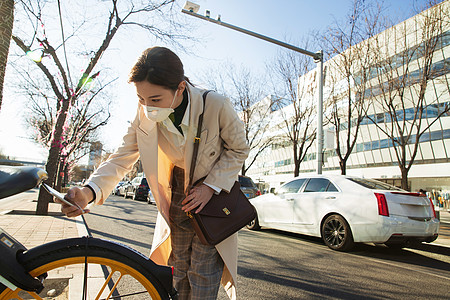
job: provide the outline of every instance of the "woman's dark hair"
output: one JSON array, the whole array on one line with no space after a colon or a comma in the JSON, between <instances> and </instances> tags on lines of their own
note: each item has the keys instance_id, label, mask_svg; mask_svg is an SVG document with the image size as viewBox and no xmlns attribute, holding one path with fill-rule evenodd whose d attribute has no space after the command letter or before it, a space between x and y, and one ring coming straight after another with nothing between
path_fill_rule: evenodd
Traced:
<instances>
[{"instance_id":1,"label":"woman's dark hair","mask_svg":"<svg viewBox=\"0 0 450 300\"><path fill-rule=\"evenodd\" d=\"M164 47L152 47L144 51L132 69L129 76L129 82L136 82L147 81L153 84L162 86L174 91L178 89L179 83L184 80L189 81L184 75L184 71L182 62L176 54L170 50Z\"/></svg>"}]
</instances>

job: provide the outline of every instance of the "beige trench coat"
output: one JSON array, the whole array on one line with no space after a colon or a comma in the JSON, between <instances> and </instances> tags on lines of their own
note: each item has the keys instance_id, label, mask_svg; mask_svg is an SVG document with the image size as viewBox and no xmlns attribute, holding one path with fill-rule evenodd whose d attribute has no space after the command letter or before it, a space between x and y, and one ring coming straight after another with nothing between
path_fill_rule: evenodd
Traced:
<instances>
[{"instance_id":1,"label":"beige trench coat","mask_svg":"<svg viewBox=\"0 0 450 300\"><path fill-rule=\"evenodd\" d=\"M96 204L102 204L115 186L130 170L139 157L159 211L156 223L150 258L157 263L167 265L171 250L169 219L169 212L171 197L171 190L170 186L173 164L158 146L158 140L156 123L146 118L142 106L138 105L138 112L127 133L124 137L122 146L105 162L101 165L91 177L89 181L99 188L96 197ZM227 191L231 189L244 162L248 155L249 150L245 137L243 125L229 100L211 91L207 97L198 155L193 182L207 175L205 182ZM236 299L237 255L237 233L215 246L226 264L221 281L230 299ZM202 90L187 84L190 100L190 109L189 128L186 139L185 154L185 186L189 185L189 172L193 149L193 141L197 131L198 118L203 108Z\"/></svg>"}]
</instances>

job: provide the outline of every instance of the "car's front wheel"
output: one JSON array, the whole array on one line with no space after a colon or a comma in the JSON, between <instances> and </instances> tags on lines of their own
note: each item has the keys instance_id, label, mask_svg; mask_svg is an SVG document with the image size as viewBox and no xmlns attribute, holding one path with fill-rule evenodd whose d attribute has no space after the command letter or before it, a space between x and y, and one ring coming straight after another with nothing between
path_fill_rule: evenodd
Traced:
<instances>
[{"instance_id":1,"label":"car's front wheel","mask_svg":"<svg viewBox=\"0 0 450 300\"><path fill-rule=\"evenodd\" d=\"M261 228L258 221L258 217L256 216L246 227L251 230L259 230Z\"/></svg>"},{"instance_id":2,"label":"car's front wheel","mask_svg":"<svg viewBox=\"0 0 450 300\"><path fill-rule=\"evenodd\" d=\"M350 249L354 246L354 242L352 234L350 227L344 218L339 215L335 214L327 217L323 223L321 229L322 238L325 244L330 248L334 250L341 251L346 251Z\"/></svg>"}]
</instances>

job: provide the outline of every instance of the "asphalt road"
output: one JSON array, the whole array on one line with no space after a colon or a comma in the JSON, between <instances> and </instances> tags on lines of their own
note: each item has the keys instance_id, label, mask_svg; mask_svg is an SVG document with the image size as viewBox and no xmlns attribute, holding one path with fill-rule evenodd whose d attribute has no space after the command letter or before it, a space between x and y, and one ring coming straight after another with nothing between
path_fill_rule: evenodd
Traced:
<instances>
[{"instance_id":1,"label":"asphalt road","mask_svg":"<svg viewBox=\"0 0 450 300\"><path fill-rule=\"evenodd\" d=\"M436 246L427 244L413 249L393 250L384 247L365 244L357 245L353 251L346 253L332 251L325 246L320 239L272 230L251 231L244 229L239 232L238 299L361 299L450 299L450 248ZM106 204L94 208L91 213L85 216L93 236L114 240L126 244L147 255L149 254L156 217L156 206L115 196L110 196ZM228 299L221 288L218 299L223 300Z\"/></svg>"}]
</instances>

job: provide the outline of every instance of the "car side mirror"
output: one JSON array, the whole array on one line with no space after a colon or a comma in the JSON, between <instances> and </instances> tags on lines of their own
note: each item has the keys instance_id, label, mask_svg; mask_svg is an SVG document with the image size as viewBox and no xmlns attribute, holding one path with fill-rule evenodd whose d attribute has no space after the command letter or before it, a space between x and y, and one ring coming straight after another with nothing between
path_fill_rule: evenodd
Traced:
<instances>
[{"instance_id":1,"label":"car side mirror","mask_svg":"<svg viewBox=\"0 0 450 300\"><path fill-rule=\"evenodd\" d=\"M272 193L276 195L277 193L276 189L274 187L270 189L270 193Z\"/></svg>"}]
</instances>

